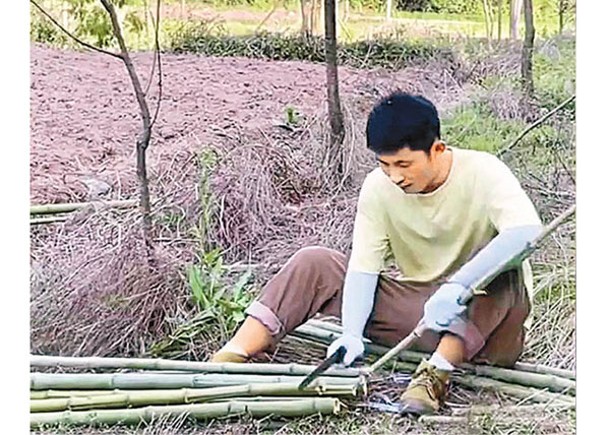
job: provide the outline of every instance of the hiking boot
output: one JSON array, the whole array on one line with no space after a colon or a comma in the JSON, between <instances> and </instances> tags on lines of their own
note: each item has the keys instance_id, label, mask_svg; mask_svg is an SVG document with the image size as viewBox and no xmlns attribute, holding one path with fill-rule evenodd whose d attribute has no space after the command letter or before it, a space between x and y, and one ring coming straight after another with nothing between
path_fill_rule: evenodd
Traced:
<instances>
[{"instance_id":1,"label":"hiking boot","mask_svg":"<svg viewBox=\"0 0 609 435\"><path fill-rule=\"evenodd\" d=\"M210 362L215 363L223 363L227 362L234 363L244 363L248 362L248 357L237 353L225 351L218 351L211 358Z\"/></svg>"},{"instance_id":2,"label":"hiking boot","mask_svg":"<svg viewBox=\"0 0 609 435\"><path fill-rule=\"evenodd\" d=\"M417 415L437 413L444 401L447 394L449 383L450 371L441 370L423 360L418 367L413 375L409 385L401 396L400 401L404 406L401 414L417 414Z\"/></svg>"}]
</instances>

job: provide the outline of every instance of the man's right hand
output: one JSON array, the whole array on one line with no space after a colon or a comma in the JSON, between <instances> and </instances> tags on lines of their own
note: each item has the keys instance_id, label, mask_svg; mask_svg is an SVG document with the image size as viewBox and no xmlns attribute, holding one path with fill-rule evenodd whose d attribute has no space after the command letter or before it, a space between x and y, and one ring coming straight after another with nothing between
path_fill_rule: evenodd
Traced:
<instances>
[{"instance_id":1,"label":"man's right hand","mask_svg":"<svg viewBox=\"0 0 609 435\"><path fill-rule=\"evenodd\" d=\"M350 366L354 361L364 353L364 345L362 337L357 337L351 334L344 334L331 343L327 350L327 357L331 356L340 346L344 346L346 349L346 353L343 360L343 364L346 366Z\"/></svg>"}]
</instances>

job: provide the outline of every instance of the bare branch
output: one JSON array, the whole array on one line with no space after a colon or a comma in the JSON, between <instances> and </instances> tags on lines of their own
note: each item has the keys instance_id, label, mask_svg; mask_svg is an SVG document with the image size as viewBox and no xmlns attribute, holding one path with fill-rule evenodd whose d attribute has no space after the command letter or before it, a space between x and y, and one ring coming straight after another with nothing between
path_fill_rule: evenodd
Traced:
<instances>
[{"instance_id":1,"label":"bare branch","mask_svg":"<svg viewBox=\"0 0 609 435\"><path fill-rule=\"evenodd\" d=\"M153 61L148 80L147 81L145 88L144 94L147 96L150 89L150 88L156 67L157 56L156 55L156 49L153 57ZM155 28L155 33L156 31L156 23L155 18L151 11L149 9L145 9L145 14L149 16Z\"/></svg>"},{"instance_id":2,"label":"bare branch","mask_svg":"<svg viewBox=\"0 0 609 435\"><path fill-rule=\"evenodd\" d=\"M150 267L154 262L154 247L152 241L152 225L150 195L146 163L146 151L149 145L151 136L151 124L149 108L138 76L126 46L121 30L120 24L113 4L108 0L100 0L100 1L110 16L112 23L114 35L117 40L122 53L122 59L125 65L131 80L139 107L143 125L142 131L137 140L136 152L137 156L137 175L140 182L140 207L142 214L144 242L148 253L147 257Z\"/></svg>"},{"instance_id":3,"label":"bare branch","mask_svg":"<svg viewBox=\"0 0 609 435\"><path fill-rule=\"evenodd\" d=\"M74 35L66 29L59 23L48 13L34 0L29 1L44 15L55 25L63 32L76 42L81 45L92 50L114 57L122 60L123 58L121 54L115 53L108 51L87 43L83 41Z\"/></svg>"},{"instance_id":4,"label":"bare branch","mask_svg":"<svg viewBox=\"0 0 609 435\"><path fill-rule=\"evenodd\" d=\"M160 9L160 0L157 0L156 11L157 18L155 22L155 54L157 59L158 69L158 83L159 91L157 101L157 103L151 124L151 129L156 121L159 113L162 97L162 77L161 60L159 38L160 18L161 20Z\"/></svg>"},{"instance_id":5,"label":"bare branch","mask_svg":"<svg viewBox=\"0 0 609 435\"><path fill-rule=\"evenodd\" d=\"M571 171L567 166L564 161L555 147L552 147L551 150L571 180L574 186L576 185L576 180Z\"/></svg>"},{"instance_id":6,"label":"bare branch","mask_svg":"<svg viewBox=\"0 0 609 435\"><path fill-rule=\"evenodd\" d=\"M124 38L122 34L121 29L116 12L112 3L108 0L100 0L100 1L110 16L113 26L113 31L122 53L122 59L127 69L133 85L138 103L141 111L142 120L144 125L144 134L149 136L150 120L150 114L141 85L134 66L126 46ZM142 142L147 145L147 140L142 139Z\"/></svg>"},{"instance_id":7,"label":"bare branch","mask_svg":"<svg viewBox=\"0 0 609 435\"><path fill-rule=\"evenodd\" d=\"M562 109L571 102L575 99L575 94L570 97L558 106L539 119L533 123L522 132L520 134L511 144L502 149L497 152L498 157L502 155L516 146L524 137L527 134L532 130L540 125L553 115Z\"/></svg>"}]
</instances>

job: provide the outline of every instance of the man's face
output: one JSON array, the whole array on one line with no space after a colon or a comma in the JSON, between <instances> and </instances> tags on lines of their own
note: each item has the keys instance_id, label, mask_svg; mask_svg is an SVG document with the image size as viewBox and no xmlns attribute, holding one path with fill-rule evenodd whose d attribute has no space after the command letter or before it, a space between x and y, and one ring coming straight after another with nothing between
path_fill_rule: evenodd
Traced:
<instances>
[{"instance_id":1,"label":"man's face","mask_svg":"<svg viewBox=\"0 0 609 435\"><path fill-rule=\"evenodd\" d=\"M407 194L426 193L432 191L438 187L437 181L442 168L440 164L440 155L447 149L443 142L436 141L432 147L429 154L424 151L413 151L409 148L403 148L392 154L387 154L377 155L377 159L383 172L397 185Z\"/></svg>"}]
</instances>

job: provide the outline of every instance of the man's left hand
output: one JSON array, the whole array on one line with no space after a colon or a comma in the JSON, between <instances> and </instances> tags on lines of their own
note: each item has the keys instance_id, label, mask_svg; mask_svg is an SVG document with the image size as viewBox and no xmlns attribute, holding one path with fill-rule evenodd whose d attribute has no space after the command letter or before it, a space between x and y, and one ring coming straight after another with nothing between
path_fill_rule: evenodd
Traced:
<instances>
[{"instance_id":1,"label":"man's left hand","mask_svg":"<svg viewBox=\"0 0 609 435\"><path fill-rule=\"evenodd\" d=\"M465 292L465 287L461 284L449 282L441 286L426 303L424 307L424 313L423 320L427 328L439 332L448 330L453 323L465 312L468 306L460 304L460 296Z\"/></svg>"}]
</instances>

